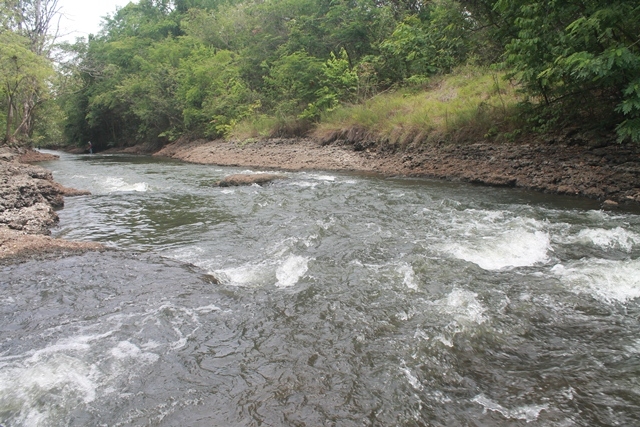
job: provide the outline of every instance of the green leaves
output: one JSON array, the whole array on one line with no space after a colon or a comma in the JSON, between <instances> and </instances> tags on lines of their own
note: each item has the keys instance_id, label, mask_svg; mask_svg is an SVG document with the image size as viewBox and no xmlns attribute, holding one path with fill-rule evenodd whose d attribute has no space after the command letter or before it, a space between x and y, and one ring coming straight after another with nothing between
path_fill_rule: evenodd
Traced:
<instances>
[{"instance_id":1,"label":"green leaves","mask_svg":"<svg viewBox=\"0 0 640 427\"><path fill-rule=\"evenodd\" d=\"M518 77L529 94L543 98L547 104L560 106L557 113L576 118L592 115L604 124L613 122L616 126L620 140L629 139L640 142L635 131L629 130L636 126L638 96L634 89L634 82L640 74L640 8L635 0L620 0L614 1L592 0L579 4L549 0L531 1L518 0L509 2L502 0L495 4L505 15L505 20L514 26L516 36L506 46L505 62L513 71L512 76Z\"/></svg>"},{"instance_id":2,"label":"green leaves","mask_svg":"<svg viewBox=\"0 0 640 427\"><path fill-rule=\"evenodd\" d=\"M223 137L228 135L237 121L250 114L255 106L256 99L240 77L240 71L236 61L235 54L229 51L219 51L201 46L191 52L189 56L182 61L178 73L179 77L176 96L181 106L185 130L210 137Z\"/></svg>"},{"instance_id":3,"label":"green leaves","mask_svg":"<svg viewBox=\"0 0 640 427\"><path fill-rule=\"evenodd\" d=\"M5 131L4 136L5 142L13 141L31 118L34 109L42 102L50 97L48 84L54 73L52 65L46 58L33 52L30 48L30 41L12 31L2 31L0 35L0 93L3 103L3 115Z\"/></svg>"},{"instance_id":4,"label":"green leaves","mask_svg":"<svg viewBox=\"0 0 640 427\"><path fill-rule=\"evenodd\" d=\"M385 75L391 75L400 80L407 80L449 72L456 66L465 62L469 52L473 50L473 41L470 35L475 23L458 2L447 0L432 2L420 15L409 16L397 25L392 35L380 44L384 64L382 68Z\"/></svg>"}]
</instances>

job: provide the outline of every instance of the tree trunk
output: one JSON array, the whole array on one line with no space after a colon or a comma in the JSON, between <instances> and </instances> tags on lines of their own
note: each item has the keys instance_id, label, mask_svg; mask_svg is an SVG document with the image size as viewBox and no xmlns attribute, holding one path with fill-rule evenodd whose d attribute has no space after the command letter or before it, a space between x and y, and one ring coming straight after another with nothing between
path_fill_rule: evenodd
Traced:
<instances>
[{"instance_id":1,"label":"tree trunk","mask_svg":"<svg viewBox=\"0 0 640 427\"><path fill-rule=\"evenodd\" d=\"M7 111L6 124L5 143L10 143L12 138L11 129L11 124L13 120L13 102L11 96L12 95L7 95L7 104L8 106Z\"/></svg>"}]
</instances>

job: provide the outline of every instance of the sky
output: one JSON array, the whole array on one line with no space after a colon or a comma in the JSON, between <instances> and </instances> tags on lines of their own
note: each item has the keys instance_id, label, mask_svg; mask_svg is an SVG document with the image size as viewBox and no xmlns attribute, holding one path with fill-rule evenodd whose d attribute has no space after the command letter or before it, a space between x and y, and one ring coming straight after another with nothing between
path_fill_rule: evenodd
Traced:
<instances>
[{"instance_id":1,"label":"sky","mask_svg":"<svg viewBox=\"0 0 640 427\"><path fill-rule=\"evenodd\" d=\"M102 0L98 1L80 0L57 0L63 16L60 24L61 30L60 32L61 36L59 41L65 41L74 42L76 37L82 37L86 38L89 34L96 34L99 30L102 17L115 12L117 7L123 7L132 0Z\"/></svg>"}]
</instances>

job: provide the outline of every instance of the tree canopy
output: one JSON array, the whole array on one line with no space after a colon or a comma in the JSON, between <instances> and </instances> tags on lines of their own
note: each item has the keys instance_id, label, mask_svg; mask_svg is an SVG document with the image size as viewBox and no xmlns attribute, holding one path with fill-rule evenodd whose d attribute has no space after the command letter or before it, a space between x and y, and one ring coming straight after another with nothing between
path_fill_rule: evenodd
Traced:
<instances>
[{"instance_id":1,"label":"tree canopy","mask_svg":"<svg viewBox=\"0 0 640 427\"><path fill-rule=\"evenodd\" d=\"M65 83L64 90L54 90L67 141L81 144L90 139L98 149L114 145L141 143L162 144L183 135L208 138L227 137L240 122L268 117L277 122L298 122L297 129L308 127L339 105L359 103L378 93L407 86L421 87L432 78L470 63L507 69L509 78L519 83L528 104L527 117L533 128L544 129L571 122L589 124L617 132L619 140L640 141L640 4L635 0L537 0L428 0L140 0L115 11L96 34L67 48L75 60L58 69ZM28 20L11 0L3 0L1 61L6 134L14 133L28 110L25 105L48 99L52 68L45 49L21 23ZM54 11L55 0L22 1L34 7L45 2ZM37 126L31 126L25 134L33 133Z\"/></svg>"}]
</instances>

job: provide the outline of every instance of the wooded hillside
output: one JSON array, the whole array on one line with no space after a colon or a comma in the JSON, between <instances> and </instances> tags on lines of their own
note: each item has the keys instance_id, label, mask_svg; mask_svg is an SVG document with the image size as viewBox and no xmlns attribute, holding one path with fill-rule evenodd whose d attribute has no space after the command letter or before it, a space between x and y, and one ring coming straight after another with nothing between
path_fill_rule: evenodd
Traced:
<instances>
[{"instance_id":1,"label":"wooded hillside","mask_svg":"<svg viewBox=\"0 0 640 427\"><path fill-rule=\"evenodd\" d=\"M381 94L400 93L409 98L433 88L432 83L465 65L494 76L496 95L508 84L520 90L518 108L505 111L519 122L508 132L542 132L571 124L617 133L618 140L640 141L640 4L635 0L541 0L435 0L431 1L359 0L141 0L114 12L90 38L65 47L64 60L54 60L49 30L41 27L43 11L56 12L56 0L3 0L0 39L0 76L5 141L85 143L91 140L97 149L139 143L161 145L182 136L214 139L231 135L250 126L261 136L299 136L332 118L332 112L344 106L366 105ZM488 137L504 131L500 126L489 124Z\"/></svg>"}]
</instances>

